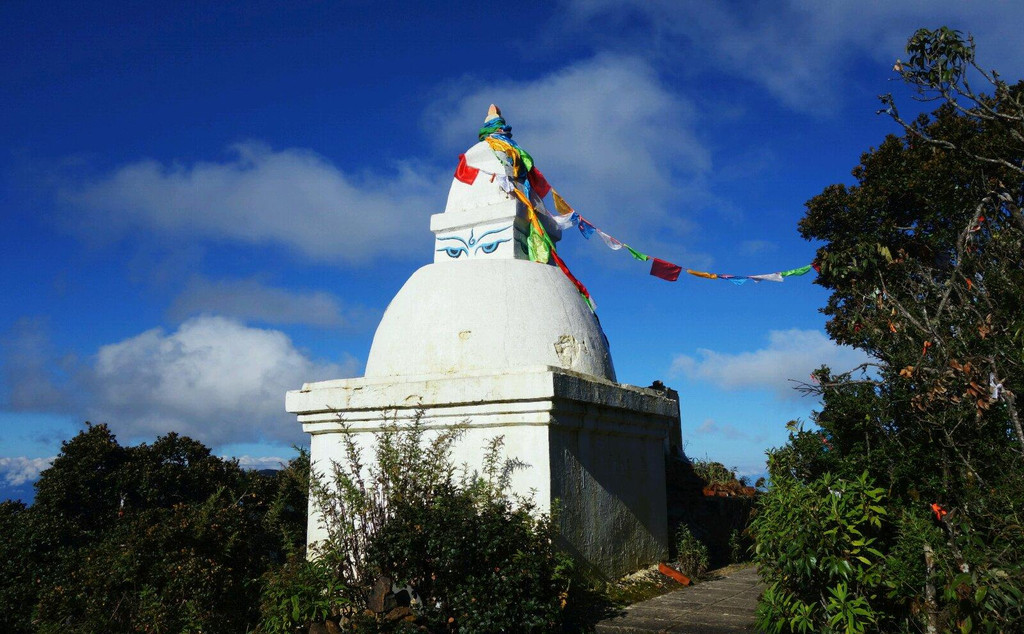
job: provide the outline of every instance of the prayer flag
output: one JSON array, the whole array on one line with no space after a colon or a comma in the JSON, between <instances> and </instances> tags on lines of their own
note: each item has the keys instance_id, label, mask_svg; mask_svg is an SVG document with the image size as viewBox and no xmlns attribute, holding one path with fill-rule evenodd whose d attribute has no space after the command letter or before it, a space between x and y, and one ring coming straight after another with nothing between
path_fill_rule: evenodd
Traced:
<instances>
[{"instance_id":1,"label":"prayer flag","mask_svg":"<svg viewBox=\"0 0 1024 634\"><path fill-rule=\"evenodd\" d=\"M571 215L574 211L572 207L554 190L552 194L557 212L562 215Z\"/></svg>"},{"instance_id":2,"label":"prayer flag","mask_svg":"<svg viewBox=\"0 0 1024 634\"><path fill-rule=\"evenodd\" d=\"M578 227L580 231L584 238L589 239L597 229L591 224L579 215L579 222Z\"/></svg>"},{"instance_id":3,"label":"prayer flag","mask_svg":"<svg viewBox=\"0 0 1024 634\"><path fill-rule=\"evenodd\" d=\"M608 247L613 250L619 250L623 247L622 243L613 237L607 234L599 229L597 229L597 232L603 240Z\"/></svg>"},{"instance_id":4,"label":"prayer flag","mask_svg":"<svg viewBox=\"0 0 1024 634\"><path fill-rule=\"evenodd\" d=\"M575 213L567 215L555 215L549 214L558 227L563 230L571 228L577 221L578 217Z\"/></svg>"},{"instance_id":5,"label":"prayer flag","mask_svg":"<svg viewBox=\"0 0 1024 634\"><path fill-rule=\"evenodd\" d=\"M506 193L508 194L512 193L515 188L512 179L505 175L500 174L495 176L500 188Z\"/></svg>"},{"instance_id":6,"label":"prayer flag","mask_svg":"<svg viewBox=\"0 0 1024 634\"><path fill-rule=\"evenodd\" d=\"M537 193L540 198L544 198L551 189L551 187L542 173L535 167L529 171L527 176L533 190Z\"/></svg>"},{"instance_id":7,"label":"prayer flag","mask_svg":"<svg viewBox=\"0 0 1024 634\"><path fill-rule=\"evenodd\" d=\"M666 261L656 258L651 258L652 264L650 274L668 281L676 281L682 270L681 267Z\"/></svg>"},{"instance_id":8,"label":"prayer flag","mask_svg":"<svg viewBox=\"0 0 1024 634\"><path fill-rule=\"evenodd\" d=\"M531 225L527 243L528 245L528 254L531 261L543 263L547 263L550 259L551 251L546 242L543 235L539 233L534 225Z\"/></svg>"},{"instance_id":9,"label":"prayer flag","mask_svg":"<svg viewBox=\"0 0 1024 634\"><path fill-rule=\"evenodd\" d=\"M763 274L747 276L751 279L757 281L762 281L783 282L783 276L779 273L773 273L769 274Z\"/></svg>"},{"instance_id":10,"label":"prayer flag","mask_svg":"<svg viewBox=\"0 0 1024 634\"><path fill-rule=\"evenodd\" d=\"M596 307L586 287L576 278L573 275L568 268L553 249L551 252L551 257L564 274L577 289L587 302L593 311L596 311Z\"/></svg>"},{"instance_id":11,"label":"prayer flag","mask_svg":"<svg viewBox=\"0 0 1024 634\"><path fill-rule=\"evenodd\" d=\"M641 261L645 261L650 260L648 256L635 250L628 245L623 243L623 245L635 259Z\"/></svg>"},{"instance_id":12,"label":"prayer flag","mask_svg":"<svg viewBox=\"0 0 1024 634\"><path fill-rule=\"evenodd\" d=\"M782 272L779 274L783 277L794 276L798 276L803 275L809 272L813 267L809 264L802 267Z\"/></svg>"},{"instance_id":13,"label":"prayer flag","mask_svg":"<svg viewBox=\"0 0 1024 634\"><path fill-rule=\"evenodd\" d=\"M467 164L465 154L461 154L459 157L459 162L456 170L454 176L457 180L469 185L473 184L480 170L476 168L471 167Z\"/></svg>"},{"instance_id":14,"label":"prayer flag","mask_svg":"<svg viewBox=\"0 0 1024 634\"><path fill-rule=\"evenodd\" d=\"M686 269L686 271L688 274L703 278L710 279L717 279L718 275L717 274Z\"/></svg>"}]
</instances>

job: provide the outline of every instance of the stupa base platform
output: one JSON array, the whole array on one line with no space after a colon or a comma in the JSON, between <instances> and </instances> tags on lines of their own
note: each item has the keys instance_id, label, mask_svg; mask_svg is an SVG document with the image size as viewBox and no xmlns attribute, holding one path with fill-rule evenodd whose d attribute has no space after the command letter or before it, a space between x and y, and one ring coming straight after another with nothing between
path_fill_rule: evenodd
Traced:
<instances>
[{"instance_id":1,"label":"stupa base platform","mask_svg":"<svg viewBox=\"0 0 1024 634\"><path fill-rule=\"evenodd\" d=\"M530 466L513 474L512 491L532 491L539 510L548 513L557 499L560 534L568 551L595 572L612 579L667 557L668 546L665 479L665 459L671 431L679 428L679 402L659 390L623 385L551 366L505 371L426 376L358 378L311 383L287 394L286 405L311 436L311 461L316 472L329 473L331 461L345 463L343 434L350 432L367 457L371 457L375 434L385 419L409 423L421 409L426 428L439 429L462 425L466 431L454 450L453 462L480 470L485 445L496 436L504 436L504 457L519 459ZM315 513L310 513L308 542L317 542L326 536Z\"/></svg>"}]
</instances>

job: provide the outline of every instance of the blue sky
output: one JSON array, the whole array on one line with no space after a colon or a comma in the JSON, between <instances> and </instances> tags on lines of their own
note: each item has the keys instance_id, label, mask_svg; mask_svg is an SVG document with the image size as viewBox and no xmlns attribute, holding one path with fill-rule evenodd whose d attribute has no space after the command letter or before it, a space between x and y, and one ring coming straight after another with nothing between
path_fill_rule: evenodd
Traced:
<instances>
[{"instance_id":1,"label":"blue sky","mask_svg":"<svg viewBox=\"0 0 1024 634\"><path fill-rule=\"evenodd\" d=\"M109 423L122 442L150 441L171 430L186 433L247 464L276 463L307 439L283 406L283 394L305 381L361 375L377 320L410 273L432 260L429 214L442 211L458 155L472 144L488 105L496 102L550 181L589 221L645 252L690 268L737 274L769 273L809 263L816 249L795 231L805 201L833 182L847 182L860 154L897 129L876 113L879 93L894 92L910 110L910 96L893 80L892 65L916 27L947 25L975 34L981 62L1014 79L1024 71L1019 35L1024 5L1008 2L561 2L432 6L382 2L98 3L4 2L0 9L0 355L0 494L25 495L38 472L85 420ZM744 286L686 276L671 284L649 276L647 266L571 233L559 251L595 297L621 381L644 386L659 378L680 391L687 453L759 474L766 448L784 443L787 420L808 417L816 404L790 388L821 362L846 369L862 356L833 346L822 331L825 293L808 277Z\"/></svg>"}]
</instances>

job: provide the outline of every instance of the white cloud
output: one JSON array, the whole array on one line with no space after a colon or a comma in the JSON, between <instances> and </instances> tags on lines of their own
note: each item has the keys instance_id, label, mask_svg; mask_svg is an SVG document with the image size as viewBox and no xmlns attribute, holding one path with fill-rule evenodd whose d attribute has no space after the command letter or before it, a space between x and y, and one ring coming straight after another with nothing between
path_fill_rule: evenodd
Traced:
<instances>
[{"instance_id":1,"label":"white cloud","mask_svg":"<svg viewBox=\"0 0 1024 634\"><path fill-rule=\"evenodd\" d=\"M447 87L447 97L439 100L425 117L429 126L451 152L459 152L472 144L491 102L498 104L513 130L514 138L535 157L536 163L552 183L577 209L614 235L629 240L631 231L643 231L647 236L666 230L678 237L691 229L687 219L669 209L685 199L694 210L706 207L712 200L704 181L711 168L710 154L696 134L699 116L691 102L663 83L651 63L637 56L599 55L530 81L489 81L465 78Z\"/></svg>"},{"instance_id":2,"label":"white cloud","mask_svg":"<svg viewBox=\"0 0 1024 634\"><path fill-rule=\"evenodd\" d=\"M694 430L694 434L703 436L705 435L720 436L730 440L747 439L748 435L728 423L720 423L708 417Z\"/></svg>"},{"instance_id":3,"label":"white cloud","mask_svg":"<svg viewBox=\"0 0 1024 634\"><path fill-rule=\"evenodd\" d=\"M740 251L747 255L753 255L770 252L777 250L778 246L776 243L769 241L757 239L758 240L745 240L740 243Z\"/></svg>"},{"instance_id":4,"label":"white cloud","mask_svg":"<svg viewBox=\"0 0 1024 634\"><path fill-rule=\"evenodd\" d=\"M256 278L211 280L196 275L190 280L181 294L176 298L168 312L171 317L178 320L201 314L216 314L235 318L245 321L258 321L270 324L305 324L323 328L339 328L352 329L367 326L374 315L372 311L362 307L343 307L338 298L331 294L321 291L298 291L268 286Z\"/></svg>"},{"instance_id":5,"label":"white cloud","mask_svg":"<svg viewBox=\"0 0 1024 634\"><path fill-rule=\"evenodd\" d=\"M984 65L997 67L1006 77L1019 77L1024 71L1024 50L1019 45L1019 26L1024 20L1024 3L969 3L958 0L920 0L905 2L822 2L818 0L792 0L766 3L686 2L675 0L614 1L577 0L569 3L569 14L585 26L602 34L601 43L634 47L669 63L687 64L689 68L727 72L760 84L784 104L801 111L825 111L840 102L844 71L859 58L873 59L884 73L898 56L906 57L904 49L907 38L919 27L935 28L945 25L975 34L979 47L979 58ZM637 16L646 17L646 29L621 29L626 35L617 38L615 25L622 26ZM646 46L635 47L641 37Z\"/></svg>"},{"instance_id":6,"label":"white cloud","mask_svg":"<svg viewBox=\"0 0 1024 634\"><path fill-rule=\"evenodd\" d=\"M91 389L88 413L95 422L108 422L115 431L132 439L148 439L173 430L212 445L228 442L257 442L264 438L293 443L304 438L293 416L284 412L284 393L309 381L353 376L359 368L355 359L348 357L340 364L315 362L293 346L289 338L280 331L248 327L227 318L204 316L188 320L171 334L157 328L100 349L86 381Z\"/></svg>"},{"instance_id":7,"label":"white cloud","mask_svg":"<svg viewBox=\"0 0 1024 634\"><path fill-rule=\"evenodd\" d=\"M33 482L39 479L41 471L49 468L54 458L0 457L0 475L7 486L19 486L29 482Z\"/></svg>"},{"instance_id":8,"label":"white cloud","mask_svg":"<svg viewBox=\"0 0 1024 634\"><path fill-rule=\"evenodd\" d=\"M290 459L276 456L262 457L255 457L247 455L243 455L235 457L227 456L222 456L222 459L229 460L233 458L238 460L239 466L244 469L259 470L267 469L278 470L282 469L289 463Z\"/></svg>"},{"instance_id":9,"label":"white cloud","mask_svg":"<svg viewBox=\"0 0 1024 634\"><path fill-rule=\"evenodd\" d=\"M176 237L227 239L249 244L281 244L313 260L353 264L364 263L371 257L409 254L413 245L429 243L428 216L438 210L450 180L447 173L401 164L393 174L346 173L321 156L304 149L275 150L254 141L231 146L231 158L223 162L197 162L191 165L168 165L148 159L126 165L101 178L66 191L67 199L84 212L73 221L82 234L114 237L133 228Z\"/></svg>"},{"instance_id":10,"label":"white cloud","mask_svg":"<svg viewBox=\"0 0 1024 634\"><path fill-rule=\"evenodd\" d=\"M869 360L866 354L853 348L837 345L819 330L770 330L768 346L758 350L733 354L704 349L697 349L697 358L686 355L678 355L673 360L672 371L693 380L707 381L727 390L764 388L774 390L779 397L790 399L800 396L791 380L806 381L813 370L824 364L837 371L845 371Z\"/></svg>"}]
</instances>

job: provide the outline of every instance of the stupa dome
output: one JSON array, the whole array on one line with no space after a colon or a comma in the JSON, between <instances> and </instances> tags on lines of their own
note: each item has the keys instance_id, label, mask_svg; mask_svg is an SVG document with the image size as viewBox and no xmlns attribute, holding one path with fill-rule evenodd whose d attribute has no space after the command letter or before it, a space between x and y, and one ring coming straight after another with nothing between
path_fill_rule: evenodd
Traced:
<instances>
[{"instance_id":1,"label":"stupa dome","mask_svg":"<svg viewBox=\"0 0 1024 634\"><path fill-rule=\"evenodd\" d=\"M365 377L453 375L483 371L499 371L552 366L612 381L616 379L607 341L593 311L576 288L556 265L530 261L527 242L530 232L527 206L506 190L512 175L504 156L482 141L469 149L463 157L465 170L453 180L444 213L431 216L431 229L435 234L434 262L417 270L392 300L377 329L367 361ZM559 232L552 222L543 223L551 240L558 240Z\"/></svg>"}]
</instances>

